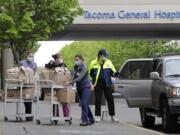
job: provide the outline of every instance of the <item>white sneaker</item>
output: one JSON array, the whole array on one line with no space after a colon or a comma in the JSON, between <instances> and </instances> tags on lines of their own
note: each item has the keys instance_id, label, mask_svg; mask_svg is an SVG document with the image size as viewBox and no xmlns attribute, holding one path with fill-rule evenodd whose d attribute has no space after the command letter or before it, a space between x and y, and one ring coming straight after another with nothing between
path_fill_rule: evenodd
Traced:
<instances>
[{"instance_id":1,"label":"white sneaker","mask_svg":"<svg viewBox=\"0 0 180 135\"><path fill-rule=\"evenodd\" d=\"M101 117L99 116L95 116L95 122L100 122L101 121Z\"/></svg>"},{"instance_id":2,"label":"white sneaker","mask_svg":"<svg viewBox=\"0 0 180 135\"><path fill-rule=\"evenodd\" d=\"M117 118L114 116L112 116L111 119L113 122L119 122L118 118Z\"/></svg>"}]
</instances>

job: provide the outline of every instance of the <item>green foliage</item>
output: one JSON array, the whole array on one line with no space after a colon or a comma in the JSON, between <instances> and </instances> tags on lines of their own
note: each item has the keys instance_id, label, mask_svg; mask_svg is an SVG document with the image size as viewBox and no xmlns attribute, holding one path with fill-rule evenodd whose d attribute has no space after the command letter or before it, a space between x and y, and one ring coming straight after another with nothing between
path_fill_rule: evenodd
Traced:
<instances>
[{"instance_id":1,"label":"green foliage","mask_svg":"<svg viewBox=\"0 0 180 135\"><path fill-rule=\"evenodd\" d=\"M74 64L74 56L77 54L82 54L85 58L85 62L89 65L91 60L95 59L100 48L104 48L108 51L109 55L109 59L111 59L116 69L120 69L119 68L126 59L133 58L153 57L156 55L164 54L165 53L180 52L180 49L177 48L175 44L171 45L165 45L165 44L170 41L152 40L146 41L140 40L142 41L134 40L130 40L126 41L88 41L74 42L70 45L68 45L63 48L62 47L61 54L63 55L65 63L67 64L69 68L72 68Z\"/></svg>"},{"instance_id":2,"label":"green foliage","mask_svg":"<svg viewBox=\"0 0 180 135\"><path fill-rule=\"evenodd\" d=\"M62 48L61 52L60 52L62 55L66 64L67 64L69 68L72 68L74 64L74 57L76 54L80 54L84 56L85 60L86 63L89 64L91 60L96 58L98 51L100 48L104 47L104 43L106 42L99 42L91 41L87 41L85 42L74 42L70 45L68 45Z\"/></svg>"},{"instance_id":3,"label":"green foliage","mask_svg":"<svg viewBox=\"0 0 180 135\"><path fill-rule=\"evenodd\" d=\"M34 46L36 41L43 40L48 40L52 34L52 33L57 32L63 30L65 25L73 23L72 22L74 17L78 16L78 15L82 14L82 9L79 7L78 0L0 0L0 43L3 44L8 44L12 48L16 63L25 56L25 52L29 49L30 49L34 50Z\"/></svg>"}]
</instances>

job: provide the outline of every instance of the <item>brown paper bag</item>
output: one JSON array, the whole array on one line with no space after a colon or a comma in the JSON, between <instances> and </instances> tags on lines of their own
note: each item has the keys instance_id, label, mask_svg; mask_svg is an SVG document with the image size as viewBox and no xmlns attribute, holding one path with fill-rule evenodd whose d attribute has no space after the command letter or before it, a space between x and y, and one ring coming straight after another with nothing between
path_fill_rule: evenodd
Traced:
<instances>
[{"instance_id":1,"label":"brown paper bag","mask_svg":"<svg viewBox=\"0 0 180 135\"><path fill-rule=\"evenodd\" d=\"M20 72L19 73L18 78L20 81L21 79L23 83L35 83L35 75L33 70L28 68L21 68Z\"/></svg>"},{"instance_id":2,"label":"brown paper bag","mask_svg":"<svg viewBox=\"0 0 180 135\"><path fill-rule=\"evenodd\" d=\"M59 102L64 103L74 103L75 101L75 96L76 94L74 90L68 89L62 89L64 90L59 90L57 93L57 97Z\"/></svg>"},{"instance_id":3,"label":"brown paper bag","mask_svg":"<svg viewBox=\"0 0 180 135\"><path fill-rule=\"evenodd\" d=\"M63 72L59 72L51 71L50 74L50 79L56 83L54 84L63 85Z\"/></svg>"},{"instance_id":4,"label":"brown paper bag","mask_svg":"<svg viewBox=\"0 0 180 135\"><path fill-rule=\"evenodd\" d=\"M30 69L28 69L29 77L29 82L30 84L34 84L35 82L35 74L34 70Z\"/></svg>"},{"instance_id":5,"label":"brown paper bag","mask_svg":"<svg viewBox=\"0 0 180 135\"><path fill-rule=\"evenodd\" d=\"M50 76L49 78L49 73L51 70L46 69L42 69L41 73L40 74L40 79L42 79L49 80Z\"/></svg>"},{"instance_id":6,"label":"brown paper bag","mask_svg":"<svg viewBox=\"0 0 180 135\"><path fill-rule=\"evenodd\" d=\"M22 95L22 99L33 99L34 97L34 89L35 91L34 86L33 88L25 89L23 89ZM7 93L7 98L15 99L19 99L20 97L20 90L18 89L19 90L16 89L14 90L8 90ZM2 98L4 99L5 98L5 94L3 91L3 95Z\"/></svg>"},{"instance_id":7,"label":"brown paper bag","mask_svg":"<svg viewBox=\"0 0 180 135\"><path fill-rule=\"evenodd\" d=\"M33 99L34 98L34 94L35 88L34 86L33 88L27 89L26 88L23 92L23 99Z\"/></svg>"},{"instance_id":8,"label":"brown paper bag","mask_svg":"<svg viewBox=\"0 0 180 135\"><path fill-rule=\"evenodd\" d=\"M6 78L9 79L18 79L19 74L20 70L18 67L13 67L15 68L7 69L6 72Z\"/></svg>"},{"instance_id":9,"label":"brown paper bag","mask_svg":"<svg viewBox=\"0 0 180 135\"><path fill-rule=\"evenodd\" d=\"M44 100L47 101L51 101L51 91L45 90L44 91ZM54 91L54 96L53 97L54 101L58 101L57 98L56 94L57 96L56 91Z\"/></svg>"},{"instance_id":10,"label":"brown paper bag","mask_svg":"<svg viewBox=\"0 0 180 135\"><path fill-rule=\"evenodd\" d=\"M66 83L71 81L71 73L69 71L65 72L59 72L51 71L50 74L49 78L50 76L50 80L52 80L58 85L62 85L66 84Z\"/></svg>"},{"instance_id":11,"label":"brown paper bag","mask_svg":"<svg viewBox=\"0 0 180 135\"><path fill-rule=\"evenodd\" d=\"M70 71L66 71L64 75L63 81L66 85L66 83L71 81L72 79L71 72Z\"/></svg>"}]
</instances>

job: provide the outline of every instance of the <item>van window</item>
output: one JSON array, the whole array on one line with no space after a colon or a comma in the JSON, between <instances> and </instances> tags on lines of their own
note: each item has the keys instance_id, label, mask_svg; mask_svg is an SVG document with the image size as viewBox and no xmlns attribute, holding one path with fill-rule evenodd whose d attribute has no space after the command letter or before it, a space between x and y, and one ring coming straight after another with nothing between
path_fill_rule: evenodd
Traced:
<instances>
[{"instance_id":1,"label":"van window","mask_svg":"<svg viewBox=\"0 0 180 135\"><path fill-rule=\"evenodd\" d=\"M129 61L128 64L127 62L120 73L119 78L122 79L129 79Z\"/></svg>"},{"instance_id":2,"label":"van window","mask_svg":"<svg viewBox=\"0 0 180 135\"><path fill-rule=\"evenodd\" d=\"M122 70L120 74L120 79L138 80L141 79L147 79L151 78L148 76L150 76L150 72L152 72L152 62L150 61L131 61L127 63L126 64Z\"/></svg>"},{"instance_id":3,"label":"van window","mask_svg":"<svg viewBox=\"0 0 180 135\"><path fill-rule=\"evenodd\" d=\"M157 70L157 72L158 72L160 77L162 77L162 63L159 63Z\"/></svg>"}]
</instances>

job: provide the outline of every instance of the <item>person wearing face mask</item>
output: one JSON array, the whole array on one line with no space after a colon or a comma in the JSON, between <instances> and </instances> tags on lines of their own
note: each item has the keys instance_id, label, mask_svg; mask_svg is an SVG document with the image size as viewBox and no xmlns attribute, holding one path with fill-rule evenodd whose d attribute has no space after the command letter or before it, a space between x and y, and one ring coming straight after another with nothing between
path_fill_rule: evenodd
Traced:
<instances>
[{"instance_id":1,"label":"person wearing face mask","mask_svg":"<svg viewBox=\"0 0 180 135\"><path fill-rule=\"evenodd\" d=\"M67 66L66 65L63 60L62 56L60 54L56 53L57 54L52 55L52 57L54 60L53 62L52 60L47 64L45 64L45 67L49 69L54 69L58 67L65 69L66 69ZM63 113L64 117L69 117L69 108L67 103L62 103ZM53 107L53 116L57 116L58 118L59 114L59 108L57 104L54 104ZM42 91L42 95L44 95L44 93L43 93L44 91Z\"/></svg>"},{"instance_id":2,"label":"person wearing face mask","mask_svg":"<svg viewBox=\"0 0 180 135\"><path fill-rule=\"evenodd\" d=\"M36 73L37 67L37 65L34 61L34 56L32 51L28 51L27 55L27 59L26 60L22 60L19 62L19 66L22 66L26 68L30 68L30 69L34 70L35 74ZM31 114L32 108L32 103L30 102L26 102L24 103L25 107L25 113L27 114ZM32 121L33 119L33 117L26 117L26 121Z\"/></svg>"},{"instance_id":3,"label":"person wearing face mask","mask_svg":"<svg viewBox=\"0 0 180 135\"><path fill-rule=\"evenodd\" d=\"M81 105L81 110L82 110L81 114L81 118L82 122L81 121L80 126L86 126L94 124L94 118L89 106L88 103L89 98L91 89L91 82L88 77L88 69L85 63L84 64L84 59L82 55L76 55L75 58L75 64L73 74L74 74L74 78L71 82L67 83L67 85L71 84L76 83L77 91L78 95L80 99Z\"/></svg>"},{"instance_id":4,"label":"person wearing face mask","mask_svg":"<svg viewBox=\"0 0 180 135\"><path fill-rule=\"evenodd\" d=\"M45 64L45 67L49 69L53 69L57 67L67 68L65 67L67 67L63 60L62 56L60 54L56 53L57 54L52 55L52 58L55 60L50 60L48 64Z\"/></svg>"},{"instance_id":5,"label":"person wearing face mask","mask_svg":"<svg viewBox=\"0 0 180 135\"><path fill-rule=\"evenodd\" d=\"M109 115L111 116L111 120L117 122L118 120L119 119L115 118L115 110L114 101L112 93L112 84L111 77L115 75L116 73L114 66L111 61L107 58L108 54L104 48L101 48L98 53L98 57L90 63L89 74L91 78L94 87L95 99L95 121L98 122L101 120L101 102L103 91L108 105Z\"/></svg>"}]
</instances>

